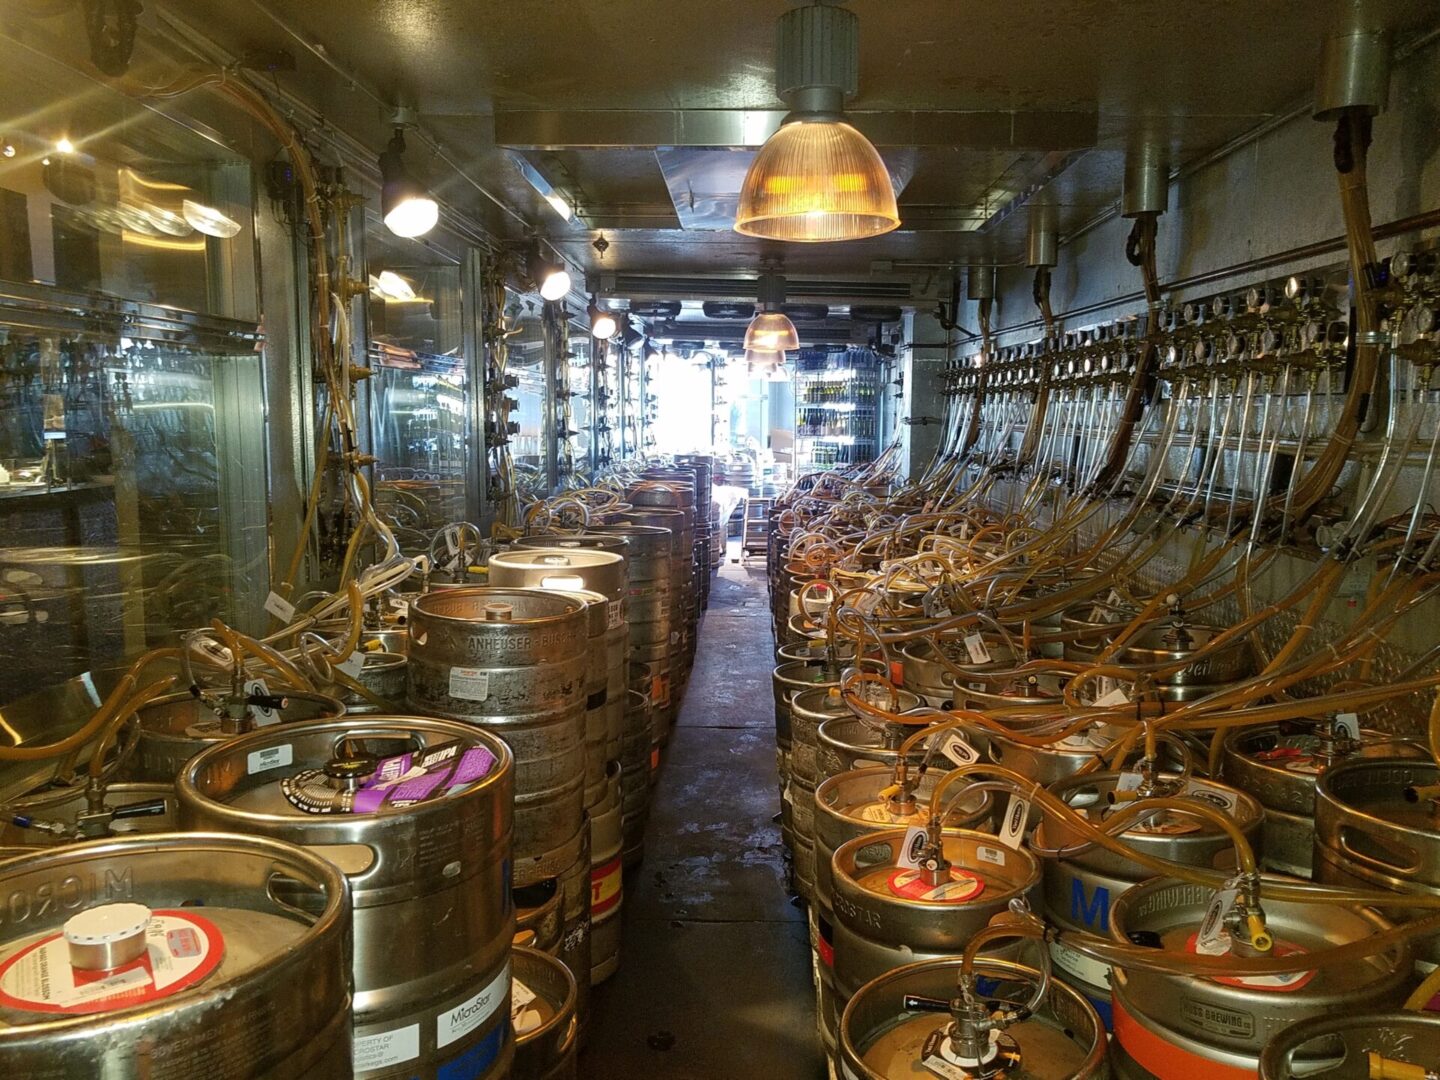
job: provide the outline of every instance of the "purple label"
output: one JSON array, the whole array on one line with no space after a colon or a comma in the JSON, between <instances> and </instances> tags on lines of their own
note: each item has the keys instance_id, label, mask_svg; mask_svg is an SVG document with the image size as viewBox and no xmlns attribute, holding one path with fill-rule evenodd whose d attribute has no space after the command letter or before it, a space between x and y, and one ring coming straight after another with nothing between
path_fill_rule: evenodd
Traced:
<instances>
[{"instance_id":1,"label":"purple label","mask_svg":"<svg viewBox=\"0 0 1440 1080\"><path fill-rule=\"evenodd\" d=\"M472 782L488 775L496 762L496 756L485 747L474 747L465 751L457 767L451 782L452 786Z\"/></svg>"},{"instance_id":2,"label":"purple label","mask_svg":"<svg viewBox=\"0 0 1440 1080\"><path fill-rule=\"evenodd\" d=\"M309 769L281 780L282 791L292 804L308 813L372 813L387 808L396 809L439 798L489 775L499 759L483 745L464 748L458 740L379 760L375 771L352 794L337 785L320 769Z\"/></svg>"},{"instance_id":3,"label":"purple label","mask_svg":"<svg viewBox=\"0 0 1440 1080\"><path fill-rule=\"evenodd\" d=\"M371 780L355 793L354 811L359 813L372 812L387 803L392 806L404 805L422 801L430 796L446 779L449 769L443 768L433 773L420 773L399 781Z\"/></svg>"}]
</instances>

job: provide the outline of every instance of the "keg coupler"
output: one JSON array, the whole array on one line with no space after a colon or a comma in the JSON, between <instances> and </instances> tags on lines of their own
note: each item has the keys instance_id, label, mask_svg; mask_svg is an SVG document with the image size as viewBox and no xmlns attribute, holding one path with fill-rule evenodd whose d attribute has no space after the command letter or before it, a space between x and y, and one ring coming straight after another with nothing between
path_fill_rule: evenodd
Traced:
<instances>
[{"instance_id":1,"label":"keg coupler","mask_svg":"<svg viewBox=\"0 0 1440 1080\"><path fill-rule=\"evenodd\" d=\"M905 995L901 1002L904 1010L918 1012L947 1012L952 1016L949 1024L932 1032L922 1046L920 1064L931 1072L951 1080L1001 1080L1022 1066L1022 1050L1014 1038L1006 1034L1006 1029L1031 1017L1044 1001L1049 989L1050 975L1047 950L1041 950L1040 978L1031 999L1022 1005L1005 1003L988 1003L976 995L974 971L963 964L958 979L957 995L948 1001L916 995Z\"/></svg>"}]
</instances>

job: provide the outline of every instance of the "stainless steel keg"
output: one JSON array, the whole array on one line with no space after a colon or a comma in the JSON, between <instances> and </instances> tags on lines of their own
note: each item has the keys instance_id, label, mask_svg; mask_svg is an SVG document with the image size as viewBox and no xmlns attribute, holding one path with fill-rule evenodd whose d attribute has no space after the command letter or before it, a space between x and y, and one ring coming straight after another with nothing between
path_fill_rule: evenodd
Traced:
<instances>
[{"instance_id":1,"label":"stainless steel keg","mask_svg":"<svg viewBox=\"0 0 1440 1080\"><path fill-rule=\"evenodd\" d=\"M591 967L587 974L592 986L603 982L618 970L621 945L621 917L623 901L623 813L619 762L611 762L607 771L606 798L590 809L591 829L590 875Z\"/></svg>"},{"instance_id":2,"label":"stainless steel keg","mask_svg":"<svg viewBox=\"0 0 1440 1080\"><path fill-rule=\"evenodd\" d=\"M1294 1080L1296 1076L1314 1075L1325 1080L1372 1080L1376 1075L1419 1078L1433 1075L1440 1058L1440 1017L1433 1013L1409 1011L1367 1012L1355 1013L1349 1010L1344 1013L1319 1016L1293 1024L1269 1040L1260 1056L1259 1080Z\"/></svg>"},{"instance_id":3,"label":"stainless steel keg","mask_svg":"<svg viewBox=\"0 0 1440 1080\"><path fill-rule=\"evenodd\" d=\"M1338 1011L1363 1011L1397 1006L1404 997L1413 963L1409 947L1401 945L1361 960L1292 975L1255 978L1199 978L1116 967L1112 976L1114 1019L1114 1062L1118 1075L1129 1080L1190 1080L1195 1077L1255 1077L1264 1044L1297 1022ZM1214 897L1213 889L1164 879L1153 879L1128 890L1111 907L1111 936L1122 943L1144 935L1170 951L1195 951L1194 941ZM1265 897L1262 883L1260 900L1277 949L1317 951L1360 940L1391 925L1371 910L1338 906L1279 902Z\"/></svg>"},{"instance_id":4,"label":"stainless steel keg","mask_svg":"<svg viewBox=\"0 0 1440 1080\"><path fill-rule=\"evenodd\" d=\"M1263 863L1265 868L1306 878L1312 875L1315 826L1316 783L1321 773L1346 761L1360 759L1403 759L1420 760L1428 756L1423 748L1377 731L1361 731L1359 740L1352 740L1327 721L1313 724L1271 724L1232 731L1223 743L1222 776L1229 783L1255 797L1266 808L1263 835Z\"/></svg>"},{"instance_id":5,"label":"stainless steel keg","mask_svg":"<svg viewBox=\"0 0 1440 1080\"><path fill-rule=\"evenodd\" d=\"M1440 767L1429 761L1360 759L1334 766L1320 775L1316 788L1314 870L1317 882L1407 893L1440 894L1440 805L1435 800L1440 779ZM1440 963L1440 934L1417 943L1417 956L1428 964ZM1403 908L1387 909L1386 914L1400 922L1412 917Z\"/></svg>"},{"instance_id":6,"label":"stainless steel keg","mask_svg":"<svg viewBox=\"0 0 1440 1080\"><path fill-rule=\"evenodd\" d=\"M907 830L895 830L858 837L838 847L832 860L836 987L841 999L848 999L865 983L887 971L910 962L960 954L973 935L1018 897L1036 898L1040 880L1040 864L1026 850L1006 848L994 835L960 830L944 836L944 856L951 865L945 881L937 886L926 885L923 872L900 865L906 846Z\"/></svg>"},{"instance_id":7,"label":"stainless steel keg","mask_svg":"<svg viewBox=\"0 0 1440 1080\"><path fill-rule=\"evenodd\" d=\"M481 587L432 592L417 599L410 609L409 705L423 715L450 717L479 725L504 738L515 758L515 881L521 885L553 876L563 868L561 853L577 834L583 819L585 767L585 680L587 667L588 619L584 602L546 590Z\"/></svg>"},{"instance_id":8,"label":"stainless steel keg","mask_svg":"<svg viewBox=\"0 0 1440 1080\"><path fill-rule=\"evenodd\" d=\"M578 1037L576 981L564 964L541 951L517 947L512 954L511 1016L515 1034L515 1059L511 1075L514 1080L575 1080Z\"/></svg>"},{"instance_id":9,"label":"stainless steel keg","mask_svg":"<svg viewBox=\"0 0 1440 1080\"><path fill-rule=\"evenodd\" d=\"M515 931L510 889L513 759L502 740L472 725L440 719L402 716L372 716L274 727L221 743L191 760L176 782L182 822L187 829L216 829L289 841L323 854L347 875L353 896L356 1077L372 1078L440 1072L458 1060L481 1076L503 1076L510 1050L505 1022L509 948Z\"/></svg>"},{"instance_id":10,"label":"stainless steel keg","mask_svg":"<svg viewBox=\"0 0 1440 1080\"><path fill-rule=\"evenodd\" d=\"M105 1077L110 1080L340 1080L351 1076L350 897L344 878L329 861L293 845L257 836L165 833L73 845L0 864L0 890L7 898L0 927L0 1072L9 1080Z\"/></svg>"},{"instance_id":11,"label":"stainless steel keg","mask_svg":"<svg viewBox=\"0 0 1440 1080\"><path fill-rule=\"evenodd\" d=\"M189 759L208 746L251 729L258 723L287 723L342 716L346 707L335 698L315 693L283 691L284 702L277 707L251 711L253 722L224 721L205 701L186 692L164 695L137 710L138 747L124 770L124 779L172 782Z\"/></svg>"},{"instance_id":12,"label":"stainless steel keg","mask_svg":"<svg viewBox=\"0 0 1440 1080\"><path fill-rule=\"evenodd\" d=\"M1043 909L1048 920L1063 928L1105 934L1116 902L1130 887L1152 876L1148 869L1098 847L1085 848L1082 834L1048 817L1036 829L1032 847L1043 852L1072 852L1043 858ZM1237 857L1230 836L1215 823L1166 811L1126 830L1118 839L1144 855L1192 866L1220 869L1235 868ZM1159 784L1173 784L1160 790L1222 810L1259 851L1264 810L1251 796L1220 783L1161 773ZM1114 813L1107 798L1119 786L1129 786L1119 772L1097 772L1060 781L1050 787L1051 793L1098 825ZM1086 995L1109 1025L1111 989L1105 967L1056 943L1051 950L1052 960L1071 984Z\"/></svg>"},{"instance_id":13,"label":"stainless steel keg","mask_svg":"<svg viewBox=\"0 0 1440 1080\"><path fill-rule=\"evenodd\" d=\"M944 959L910 964L880 975L857 991L845 1010L840 1026L841 1074L847 1080L901 1080L938 1075L973 1076L952 1059L947 1030L952 1021L947 1006L956 997L960 960ZM1108 1077L1105 1032L1089 1003L1060 981L1051 980L1037 1010L998 1033L997 1052L1014 1056L1014 1062L995 1076L1021 1076L1047 1080L1101 1080ZM976 984L986 1000L1021 1008L1038 992L1040 973L1016 963L982 957L975 965ZM921 1059L932 1054L941 1060L934 1068L921 1064ZM938 1072L948 1064L955 1072Z\"/></svg>"},{"instance_id":14,"label":"stainless steel keg","mask_svg":"<svg viewBox=\"0 0 1440 1080\"><path fill-rule=\"evenodd\" d=\"M913 788L907 793L896 792L893 799L886 794L896 786L893 767L871 766L841 773L823 780L815 795L816 902L823 914L830 918L832 905L834 853L847 842L857 838L929 823L929 799L949 762L945 763L922 774L912 773ZM995 803L987 791L964 797L964 784L956 784L951 792L956 797L946 821L947 830L984 830L993 817Z\"/></svg>"}]
</instances>

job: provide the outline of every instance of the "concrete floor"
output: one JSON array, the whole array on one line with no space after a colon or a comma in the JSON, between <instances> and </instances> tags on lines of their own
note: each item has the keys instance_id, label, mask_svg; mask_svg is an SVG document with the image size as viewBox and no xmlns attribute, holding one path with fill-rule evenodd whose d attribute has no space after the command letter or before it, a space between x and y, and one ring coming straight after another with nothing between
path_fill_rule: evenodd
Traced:
<instances>
[{"instance_id":1,"label":"concrete floor","mask_svg":"<svg viewBox=\"0 0 1440 1080\"><path fill-rule=\"evenodd\" d=\"M805 911L790 899L779 830L771 678L773 652L763 563L742 567L727 560L712 584L709 609L702 618L695 670L665 758L647 829L645 862L626 879L620 971L597 990L588 1047L579 1060L579 1075L586 1080L816 1080L826 1076L816 1026Z\"/></svg>"}]
</instances>

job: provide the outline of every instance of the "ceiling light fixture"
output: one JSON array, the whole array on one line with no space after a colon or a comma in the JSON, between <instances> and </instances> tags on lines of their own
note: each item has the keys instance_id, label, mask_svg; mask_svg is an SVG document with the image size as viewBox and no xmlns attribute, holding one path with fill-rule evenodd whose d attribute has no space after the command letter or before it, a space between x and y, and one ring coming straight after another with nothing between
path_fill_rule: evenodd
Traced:
<instances>
[{"instance_id":1,"label":"ceiling light fixture","mask_svg":"<svg viewBox=\"0 0 1440 1080\"><path fill-rule=\"evenodd\" d=\"M531 284L545 301L558 301L564 299L570 291L572 282L570 274L562 262L544 256L537 242L530 247L526 257L525 273Z\"/></svg>"},{"instance_id":2,"label":"ceiling light fixture","mask_svg":"<svg viewBox=\"0 0 1440 1080\"><path fill-rule=\"evenodd\" d=\"M71 140L67 137L63 136L55 143L55 150L59 153L67 154L74 153L75 147Z\"/></svg>"},{"instance_id":3,"label":"ceiling light fixture","mask_svg":"<svg viewBox=\"0 0 1440 1080\"><path fill-rule=\"evenodd\" d=\"M858 90L858 18L850 11L823 4L814 4L785 11L777 23L776 90L792 111L756 155L742 185L734 229L742 234L769 239L803 242L828 242L864 238L890 232L900 224L893 183L877 150L860 132L844 121L844 100Z\"/></svg>"},{"instance_id":4,"label":"ceiling light fixture","mask_svg":"<svg viewBox=\"0 0 1440 1080\"><path fill-rule=\"evenodd\" d=\"M762 273L758 283L758 310L747 328L743 344L747 350L756 349L779 352L800 349L800 344L797 331L792 321L780 310L785 298L785 280L782 276L770 273Z\"/></svg>"},{"instance_id":5,"label":"ceiling light fixture","mask_svg":"<svg viewBox=\"0 0 1440 1080\"><path fill-rule=\"evenodd\" d=\"M182 212L185 219L195 230L209 236L224 239L234 238L240 231L242 225L216 209L188 198L182 201Z\"/></svg>"},{"instance_id":6,"label":"ceiling light fixture","mask_svg":"<svg viewBox=\"0 0 1440 1080\"><path fill-rule=\"evenodd\" d=\"M428 190L412 177L404 163L403 156L406 147L402 126L396 125L393 136L379 160L382 181L381 208L384 223L392 233L403 238L415 238L428 233L438 223L439 205Z\"/></svg>"},{"instance_id":7,"label":"ceiling light fixture","mask_svg":"<svg viewBox=\"0 0 1440 1080\"><path fill-rule=\"evenodd\" d=\"M592 295L589 307L589 313L592 337L598 340L608 340L616 334L618 327L618 322L614 314L601 308Z\"/></svg>"}]
</instances>

